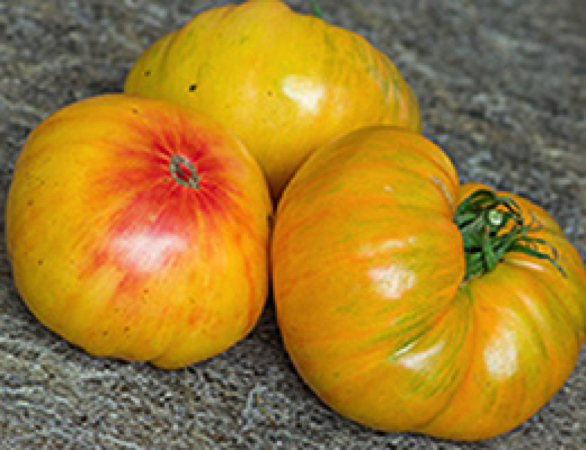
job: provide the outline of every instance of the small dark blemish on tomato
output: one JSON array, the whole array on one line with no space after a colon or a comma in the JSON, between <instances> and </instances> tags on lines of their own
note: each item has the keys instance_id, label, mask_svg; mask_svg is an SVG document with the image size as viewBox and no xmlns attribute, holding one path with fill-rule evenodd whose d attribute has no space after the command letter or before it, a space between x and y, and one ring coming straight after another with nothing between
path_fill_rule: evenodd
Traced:
<instances>
[{"instance_id":1,"label":"small dark blemish on tomato","mask_svg":"<svg viewBox=\"0 0 586 450\"><path fill-rule=\"evenodd\" d=\"M145 70L144 75L145 76L147 77L151 75L151 71L149 70Z\"/></svg>"},{"instance_id":2,"label":"small dark blemish on tomato","mask_svg":"<svg viewBox=\"0 0 586 450\"><path fill-rule=\"evenodd\" d=\"M28 201L27 204L29 207L34 205L34 200L32 199Z\"/></svg>"},{"instance_id":3,"label":"small dark blemish on tomato","mask_svg":"<svg viewBox=\"0 0 586 450\"><path fill-rule=\"evenodd\" d=\"M189 91L191 92L195 92L197 88L197 84L195 83L194 83L189 86Z\"/></svg>"},{"instance_id":4,"label":"small dark blemish on tomato","mask_svg":"<svg viewBox=\"0 0 586 450\"><path fill-rule=\"evenodd\" d=\"M43 259L39 259L37 262L38 266L42 266L44 264L44 260Z\"/></svg>"},{"instance_id":5,"label":"small dark blemish on tomato","mask_svg":"<svg viewBox=\"0 0 586 450\"><path fill-rule=\"evenodd\" d=\"M130 327L129 326L125 326L124 328L124 332L127 333L130 331Z\"/></svg>"},{"instance_id":6,"label":"small dark blemish on tomato","mask_svg":"<svg viewBox=\"0 0 586 450\"><path fill-rule=\"evenodd\" d=\"M139 112L138 108L134 107L131 110L134 115L139 114Z\"/></svg>"},{"instance_id":7,"label":"small dark blemish on tomato","mask_svg":"<svg viewBox=\"0 0 586 450\"><path fill-rule=\"evenodd\" d=\"M273 91L269 90L268 92L267 90L267 96L272 97L273 97Z\"/></svg>"}]
</instances>

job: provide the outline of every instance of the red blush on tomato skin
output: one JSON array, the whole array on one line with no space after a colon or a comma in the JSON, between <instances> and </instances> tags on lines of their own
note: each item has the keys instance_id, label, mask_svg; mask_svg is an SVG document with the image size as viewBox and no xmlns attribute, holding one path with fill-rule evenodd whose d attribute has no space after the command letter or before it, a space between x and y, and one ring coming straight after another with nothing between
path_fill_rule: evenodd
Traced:
<instances>
[{"instance_id":1,"label":"red blush on tomato skin","mask_svg":"<svg viewBox=\"0 0 586 450\"><path fill-rule=\"evenodd\" d=\"M228 182L224 182L224 174L229 171L233 161L222 152L214 152L214 147L221 148L223 144L220 138L199 131L180 117L164 115L145 122L135 120L129 124L130 135L128 140L119 139L111 140L110 145L114 160L124 162L117 171L108 166L100 182L104 196L113 195L120 196L120 192L137 192L136 197L128 201L129 205L145 202L145 204L163 202L167 204L173 203L172 208L176 213L189 214L188 206L209 212L225 213L231 203L230 196L236 194ZM183 185L175 179L171 169L172 155L180 156L196 172L199 183L199 188ZM180 181L184 181L189 172L182 171L179 177ZM214 196L207 195L208 190L213 190Z\"/></svg>"},{"instance_id":2,"label":"red blush on tomato skin","mask_svg":"<svg viewBox=\"0 0 586 450\"><path fill-rule=\"evenodd\" d=\"M89 275L104 265L114 266L126 276L120 281L119 290L124 291L139 288L144 278L178 263L187 251L192 257L209 258L221 247L219 223L234 222L242 212L233 199L243 195L229 182L227 174L237 162L223 151L214 153L213 147L224 145L219 138L212 138L186 126L179 126L174 122L165 127L165 120L157 120L156 126L134 121L127 139L116 137L109 140L108 147L113 156L114 165L106 165L97 178L92 196L104 207L113 199L117 204L108 217L103 243L94 248L92 260L83 272ZM188 186L174 179L170 169L171 157L174 153L180 155L197 170L199 187Z\"/></svg>"}]
</instances>

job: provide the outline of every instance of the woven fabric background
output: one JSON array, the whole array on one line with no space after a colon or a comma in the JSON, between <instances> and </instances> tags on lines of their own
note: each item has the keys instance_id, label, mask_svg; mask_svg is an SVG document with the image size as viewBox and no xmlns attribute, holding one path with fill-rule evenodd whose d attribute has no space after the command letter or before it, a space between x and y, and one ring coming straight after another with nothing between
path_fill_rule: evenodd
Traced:
<instances>
[{"instance_id":1,"label":"woven fabric background","mask_svg":"<svg viewBox=\"0 0 586 450\"><path fill-rule=\"evenodd\" d=\"M62 448L320 449L586 449L586 351L562 390L530 420L511 432L489 441L476 443L448 442L410 434L383 434L355 424L331 411L303 384L287 358L275 323L273 306L269 303L258 326L245 341L210 361L174 371L163 371L146 364L94 359L41 326L29 312L15 290L3 240L0 246L0 449ZM463 180L478 180L524 195L544 206L557 219L584 259L586 252L586 3L582 0L475 0L395 0L320 0L325 20L357 31L390 56L419 96L427 135L446 149L455 161ZM185 22L197 10L226 2L185 0L0 0L0 149L2 161L2 208L11 176L12 165L27 134L48 114L75 100L107 92L118 92L132 63L150 42ZM294 10L310 13L310 0L289 1Z\"/></svg>"}]
</instances>

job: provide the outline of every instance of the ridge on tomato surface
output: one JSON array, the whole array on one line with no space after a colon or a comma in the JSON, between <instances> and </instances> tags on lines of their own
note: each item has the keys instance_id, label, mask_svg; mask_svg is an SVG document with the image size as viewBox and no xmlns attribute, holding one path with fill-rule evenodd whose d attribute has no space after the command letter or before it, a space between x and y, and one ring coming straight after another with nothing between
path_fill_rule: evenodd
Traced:
<instances>
[{"instance_id":1,"label":"ridge on tomato surface","mask_svg":"<svg viewBox=\"0 0 586 450\"><path fill-rule=\"evenodd\" d=\"M390 59L359 35L347 29L331 25L319 18L294 12L283 2L275 0L249 0L238 4L212 8L199 13L183 26L171 32L149 46L134 64L125 82L125 92L167 99L204 111L236 133L260 164L269 182L273 198L277 199L292 174L312 151L331 140L361 126L380 124L391 124L420 132L421 120L417 101L411 89Z\"/></svg>"},{"instance_id":2,"label":"ridge on tomato surface","mask_svg":"<svg viewBox=\"0 0 586 450\"><path fill-rule=\"evenodd\" d=\"M93 355L151 362L159 367L178 368L213 356L241 340L254 327L265 302L268 289L268 221L272 208L268 188L259 166L230 130L205 116L169 102L121 94L109 94L80 101L55 112L36 127L26 140L15 166L6 209L6 240L16 286L28 307L45 326Z\"/></svg>"},{"instance_id":3,"label":"ridge on tomato surface","mask_svg":"<svg viewBox=\"0 0 586 450\"><path fill-rule=\"evenodd\" d=\"M286 348L300 375L325 403L345 416L373 428L389 431L410 431L448 439L475 440L490 438L512 429L530 417L558 391L573 370L586 334L586 275L583 262L554 219L539 206L519 196L475 183L461 185L451 161L440 149L420 134L382 126L357 130L315 152L294 176L279 202L272 244L273 289L278 321Z\"/></svg>"}]
</instances>

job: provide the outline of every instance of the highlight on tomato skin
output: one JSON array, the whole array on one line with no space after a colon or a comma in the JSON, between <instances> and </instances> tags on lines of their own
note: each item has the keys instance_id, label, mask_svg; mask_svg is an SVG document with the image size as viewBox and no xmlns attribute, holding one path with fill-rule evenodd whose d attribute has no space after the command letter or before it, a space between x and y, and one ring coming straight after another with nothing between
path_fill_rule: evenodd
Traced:
<instances>
[{"instance_id":1,"label":"highlight on tomato skin","mask_svg":"<svg viewBox=\"0 0 586 450\"><path fill-rule=\"evenodd\" d=\"M268 288L268 218L273 211L268 189L260 168L234 134L208 117L168 102L123 94L110 94L83 100L55 112L36 127L26 141L15 166L6 209L6 240L15 282L24 302L43 324L72 343L97 356L147 361L164 368L177 368L212 357L241 340L254 326L265 304Z\"/></svg>"},{"instance_id":2,"label":"highlight on tomato skin","mask_svg":"<svg viewBox=\"0 0 586 450\"><path fill-rule=\"evenodd\" d=\"M419 131L422 127L418 101L410 86L390 59L356 32L327 23L314 15L305 15L292 11L284 1L247 1L215 7L197 13L191 20L152 43L135 61L125 80L124 92L167 99L205 112L235 132L260 164L269 182L273 199L277 201L287 182L300 165L315 149L355 128L382 123Z\"/></svg>"},{"instance_id":3,"label":"highlight on tomato skin","mask_svg":"<svg viewBox=\"0 0 586 450\"><path fill-rule=\"evenodd\" d=\"M288 185L277 208L271 250L272 284L278 323L286 349L300 376L329 407L351 420L382 431L420 433L444 439L470 441L489 439L516 428L548 403L571 374L586 337L586 273L582 259L548 212L526 199L476 183L461 184L449 158L435 145L419 134L384 126L360 128L325 146L310 156Z\"/></svg>"}]
</instances>

